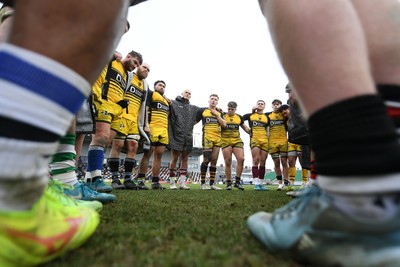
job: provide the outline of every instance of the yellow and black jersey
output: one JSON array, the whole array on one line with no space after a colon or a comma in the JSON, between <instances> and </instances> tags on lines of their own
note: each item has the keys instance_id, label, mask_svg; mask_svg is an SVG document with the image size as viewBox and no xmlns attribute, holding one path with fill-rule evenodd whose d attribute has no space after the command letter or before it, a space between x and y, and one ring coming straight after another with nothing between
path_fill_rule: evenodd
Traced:
<instances>
[{"instance_id":1,"label":"yellow and black jersey","mask_svg":"<svg viewBox=\"0 0 400 267\"><path fill-rule=\"evenodd\" d=\"M270 122L269 136L269 140L287 140L287 118L284 117L282 113L276 112L271 112L267 114Z\"/></svg>"},{"instance_id":2,"label":"yellow and black jersey","mask_svg":"<svg viewBox=\"0 0 400 267\"><path fill-rule=\"evenodd\" d=\"M123 98L129 101L129 104L127 110L128 116L125 116L133 120L137 120L139 112L141 105L145 100L145 88L144 81L139 79L136 73L132 73L133 75L131 83L127 89Z\"/></svg>"},{"instance_id":3,"label":"yellow and black jersey","mask_svg":"<svg viewBox=\"0 0 400 267\"><path fill-rule=\"evenodd\" d=\"M217 137L221 137L221 127L216 116L214 115L213 114L209 108L202 108L198 110L196 117L196 122L202 121L203 128L202 126L203 138L204 136ZM221 116L222 118L222 114L220 111Z\"/></svg>"},{"instance_id":4,"label":"yellow and black jersey","mask_svg":"<svg viewBox=\"0 0 400 267\"><path fill-rule=\"evenodd\" d=\"M149 116L150 128L153 127L165 128L168 129L168 121L169 109L169 105L166 99L159 93L158 92L149 90L148 94L147 95L147 105L149 108L150 113Z\"/></svg>"},{"instance_id":5,"label":"yellow and black jersey","mask_svg":"<svg viewBox=\"0 0 400 267\"><path fill-rule=\"evenodd\" d=\"M221 137L224 138L236 138L240 137L240 133L239 128L244 122L243 118L241 115L235 114L232 116L231 116L227 113L225 113L222 118L227 122L227 124L226 128L223 128Z\"/></svg>"},{"instance_id":6,"label":"yellow and black jersey","mask_svg":"<svg viewBox=\"0 0 400 267\"><path fill-rule=\"evenodd\" d=\"M257 138L263 139L267 137L267 128L269 125L269 119L265 113L260 114L258 113L251 113L243 115L243 119L244 121L248 120L250 129L251 129L251 135L250 133L251 138L259 139Z\"/></svg>"},{"instance_id":7,"label":"yellow and black jersey","mask_svg":"<svg viewBox=\"0 0 400 267\"><path fill-rule=\"evenodd\" d=\"M95 99L117 103L123 99L124 94L126 86L127 77L127 73L124 68L123 64L117 60L113 60L103 69L100 76L96 81L92 88L94 95Z\"/></svg>"}]
</instances>

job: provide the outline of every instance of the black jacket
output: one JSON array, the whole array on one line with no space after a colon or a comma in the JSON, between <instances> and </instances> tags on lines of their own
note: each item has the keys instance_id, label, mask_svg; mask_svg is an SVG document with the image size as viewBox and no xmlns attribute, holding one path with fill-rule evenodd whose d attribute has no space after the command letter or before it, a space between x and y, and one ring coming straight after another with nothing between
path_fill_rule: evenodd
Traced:
<instances>
[{"instance_id":1,"label":"black jacket","mask_svg":"<svg viewBox=\"0 0 400 267\"><path fill-rule=\"evenodd\" d=\"M180 96L177 96L175 100L173 100L170 106L169 123L169 144L170 148L179 151L191 151L193 147L193 128L195 124L195 120L196 114L200 107L193 105L187 100Z\"/></svg>"}]
</instances>

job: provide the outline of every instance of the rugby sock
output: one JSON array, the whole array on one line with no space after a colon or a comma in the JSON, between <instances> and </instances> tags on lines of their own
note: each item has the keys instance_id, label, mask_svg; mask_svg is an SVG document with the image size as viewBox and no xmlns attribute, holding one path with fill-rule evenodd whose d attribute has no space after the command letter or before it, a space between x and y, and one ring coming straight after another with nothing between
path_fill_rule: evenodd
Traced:
<instances>
[{"instance_id":1,"label":"rugby sock","mask_svg":"<svg viewBox=\"0 0 400 267\"><path fill-rule=\"evenodd\" d=\"M108 160L107 162L111 172L112 178L113 179L119 179L119 158L108 158Z\"/></svg>"},{"instance_id":2,"label":"rugby sock","mask_svg":"<svg viewBox=\"0 0 400 267\"><path fill-rule=\"evenodd\" d=\"M240 184L241 180L241 177L237 176L235 176L235 183Z\"/></svg>"},{"instance_id":3,"label":"rugby sock","mask_svg":"<svg viewBox=\"0 0 400 267\"><path fill-rule=\"evenodd\" d=\"M259 170L258 166L252 166L252 174L253 178L258 178L259 176Z\"/></svg>"},{"instance_id":4,"label":"rugby sock","mask_svg":"<svg viewBox=\"0 0 400 267\"><path fill-rule=\"evenodd\" d=\"M175 181L177 174L176 175L177 169L175 168L170 168L169 171L169 175L170 183L173 184L175 183Z\"/></svg>"},{"instance_id":5,"label":"rugby sock","mask_svg":"<svg viewBox=\"0 0 400 267\"><path fill-rule=\"evenodd\" d=\"M180 176L185 176L186 178L187 174L187 168L180 168L180 172L179 170Z\"/></svg>"},{"instance_id":6,"label":"rugby sock","mask_svg":"<svg viewBox=\"0 0 400 267\"><path fill-rule=\"evenodd\" d=\"M315 160L311 160L310 163L310 177L309 182L312 186L312 184L316 184L317 182L317 171L315 167Z\"/></svg>"},{"instance_id":7,"label":"rugby sock","mask_svg":"<svg viewBox=\"0 0 400 267\"><path fill-rule=\"evenodd\" d=\"M400 166L397 161L400 157L400 148L392 121L386 114L386 109L379 97L374 95L366 95L357 97L339 102L324 108L311 116L309 120L310 139L315 155L316 167L320 178L327 175L341 177L355 175L364 176L377 175L387 173L396 173L400 171Z\"/></svg>"},{"instance_id":8,"label":"rugby sock","mask_svg":"<svg viewBox=\"0 0 400 267\"><path fill-rule=\"evenodd\" d=\"M70 125L72 119L91 89L90 85L79 75L70 69L51 59L11 44L3 43L0 47L0 153L0 204L0 210L27 210L36 202L48 181L48 165L52 154L56 151L58 139L65 134Z\"/></svg>"},{"instance_id":9,"label":"rugby sock","mask_svg":"<svg viewBox=\"0 0 400 267\"><path fill-rule=\"evenodd\" d=\"M75 134L68 133L60 139L60 143L55 154L54 154L49 166L50 168L50 173L53 179L60 181L63 185L75 185L78 181L75 171L75 159L76 155L75 150Z\"/></svg>"},{"instance_id":10,"label":"rugby sock","mask_svg":"<svg viewBox=\"0 0 400 267\"><path fill-rule=\"evenodd\" d=\"M88 151L88 157L87 172L90 172L91 180L93 183L97 178L102 176L102 168L104 157L104 148L101 146L94 145L90 145Z\"/></svg>"},{"instance_id":11,"label":"rugby sock","mask_svg":"<svg viewBox=\"0 0 400 267\"><path fill-rule=\"evenodd\" d=\"M210 166L209 168L210 174L210 185L213 185L215 181L216 173L216 169L218 169L214 166Z\"/></svg>"},{"instance_id":12,"label":"rugby sock","mask_svg":"<svg viewBox=\"0 0 400 267\"><path fill-rule=\"evenodd\" d=\"M315 168L315 160L311 160L310 163L310 179L314 179L313 180L317 179L317 170Z\"/></svg>"},{"instance_id":13,"label":"rugby sock","mask_svg":"<svg viewBox=\"0 0 400 267\"><path fill-rule=\"evenodd\" d=\"M277 178L278 182L282 183L282 175L276 175L276 180Z\"/></svg>"},{"instance_id":14,"label":"rugby sock","mask_svg":"<svg viewBox=\"0 0 400 267\"><path fill-rule=\"evenodd\" d=\"M152 176L152 183L159 183L159 177L157 176Z\"/></svg>"},{"instance_id":15,"label":"rugby sock","mask_svg":"<svg viewBox=\"0 0 400 267\"><path fill-rule=\"evenodd\" d=\"M172 177L176 177L177 176L176 171L177 173L177 169L175 168L170 168L169 171L169 176Z\"/></svg>"},{"instance_id":16,"label":"rugby sock","mask_svg":"<svg viewBox=\"0 0 400 267\"><path fill-rule=\"evenodd\" d=\"M389 219L398 214L399 201L399 195L395 194L385 193L385 195L362 195L355 197L351 195L332 194L333 198L333 204L349 216L355 218L360 218L365 220L384 221Z\"/></svg>"},{"instance_id":17,"label":"rugby sock","mask_svg":"<svg viewBox=\"0 0 400 267\"><path fill-rule=\"evenodd\" d=\"M306 169L302 169L302 183L305 184L308 182L309 175L309 171Z\"/></svg>"},{"instance_id":18,"label":"rugby sock","mask_svg":"<svg viewBox=\"0 0 400 267\"><path fill-rule=\"evenodd\" d=\"M206 179L206 175L208 167L209 166L203 163L201 163L200 170L200 174L201 184L205 184Z\"/></svg>"},{"instance_id":19,"label":"rugby sock","mask_svg":"<svg viewBox=\"0 0 400 267\"><path fill-rule=\"evenodd\" d=\"M137 178L134 180L140 181L145 180L146 174L142 173L138 173Z\"/></svg>"},{"instance_id":20,"label":"rugby sock","mask_svg":"<svg viewBox=\"0 0 400 267\"><path fill-rule=\"evenodd\" d=\"M185 185L185 184L187 177L187 168L180 168L179 174L180 173L179 181L181 185L181 186Z\"/></svg>"},{"instance_id":21,"label":"rugby sock","mask_svg":"<svg viewBox=\"0 0 400 267\"><path fill-rule=\"evenodd\" d=\"M265 166L259 166L259 178L261 181L261 183L264 179L265 173L266 169L265 171Z\"/></svg>"},{"instance_id":22,"label":"rugby sock","mask_svg":"<svg viewBox=\"0 0 400 267\"><path fill-rule=\"evenodd\" d=\"M289 175L289 180L292 185L294 184L296 175L296 167L289 167L289 171L288 169Z\"/></svg>"},{"instance_id":23,"label":"rugby sock","mask_svg":"<svg viewBox=\"0 0 400 267\"><path fill-rule=\"evenodd\" d=\"M377 85L377 89L382 98L383 98L385 106L386 106L388 115L389 115L395 124L396 128L397 134L400 134L400 86L398 85Z\"/></svg>"},{"instance_id":24,"label":"rugby sock","mask_svg":"<svg viewBox=\"0 0 400 267\"><path fill-rule=\"evenodd\" d=\"M136 166L137 163L135 159L131 158L125 158L124 165L125 174L124 175L124 180L130 180L132 176L133 170Z\"/></svg>"}]
</instances>

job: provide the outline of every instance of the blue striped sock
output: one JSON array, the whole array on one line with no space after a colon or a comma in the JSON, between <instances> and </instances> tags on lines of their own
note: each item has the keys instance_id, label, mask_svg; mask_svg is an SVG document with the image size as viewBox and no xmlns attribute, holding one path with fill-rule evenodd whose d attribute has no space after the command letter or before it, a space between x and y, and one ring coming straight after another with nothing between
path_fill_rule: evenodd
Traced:
<instances>
[{"instance_id":1,"label":"blue striped sock","mask_svg":"<svg viewBox=\"0 0 400 267\"><path fill-rule=\"evenodd\" d=\"M104 151L103 147L99 146L90 146L88 152L88 158L87 171L91 173L91 177L94 178L98 176L101 176L101 172L104 158Z\"/></svg>"}]
</instances>

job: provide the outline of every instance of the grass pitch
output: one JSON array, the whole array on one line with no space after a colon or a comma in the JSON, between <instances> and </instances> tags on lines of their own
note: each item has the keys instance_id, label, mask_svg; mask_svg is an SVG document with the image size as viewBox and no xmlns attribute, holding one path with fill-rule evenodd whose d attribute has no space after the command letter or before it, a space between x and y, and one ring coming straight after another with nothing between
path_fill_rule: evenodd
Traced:
<instances>
[{"instance_id":1,"label":"grass pitch","mask_svg":"<svg viewBox=\"0 0 400 267\"><path fill-rule=\"evenodd\" d=\"M101 214L101 223L94 235L85 245L74 251L45 265L50 266L118 267L133 266L178 266L203 267L260 266L293 267L300 266L279 253L269 253L251 234L246 225L246 220L249 215L261 210L270 212L286 204L291 199L283 192L274 191L275 187L270 187L270 191L254 191L253 186L245 186L246 190L242 191L235 189L231 191L199 191L199 185L190 185L192 190L181 190L113 191L118 199L113 203L105 205Z\"/></svg>"}]
</instances>

